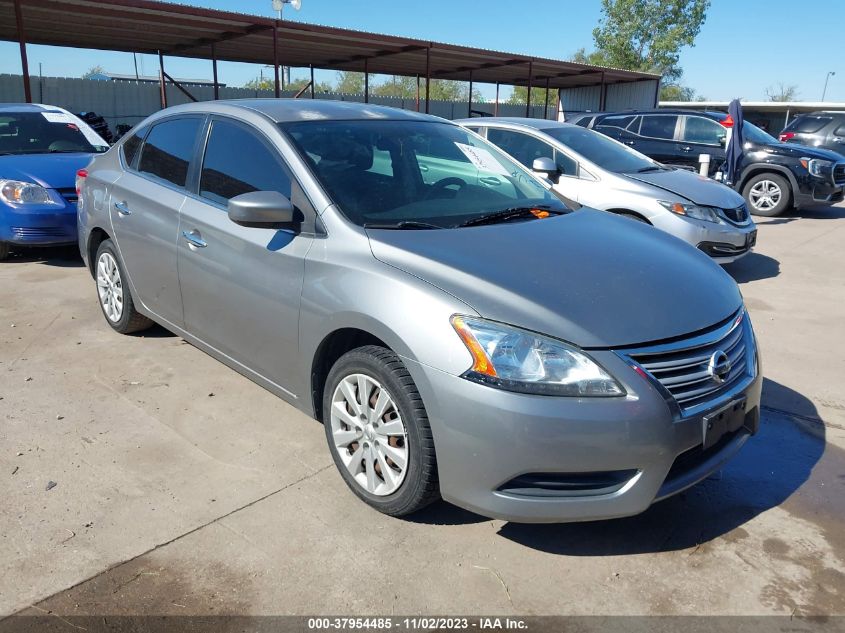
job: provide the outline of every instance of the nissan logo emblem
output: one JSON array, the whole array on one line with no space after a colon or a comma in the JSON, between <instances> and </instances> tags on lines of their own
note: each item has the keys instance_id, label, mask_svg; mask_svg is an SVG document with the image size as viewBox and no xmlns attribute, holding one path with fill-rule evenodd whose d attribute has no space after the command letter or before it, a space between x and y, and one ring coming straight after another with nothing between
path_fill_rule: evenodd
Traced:
<instances>
[{"instance_id":1,"label":"nissan logo emblem","mask_svg":"<svg viewBox=\"0 0 845 633\"><path fill-rule=\"evenodd\" d=\"M713 353L709 360L708 367L708 372L716 383L722 383L727 378L732 366L730 360L725 352L721 350L718 350Z\"/></svg>"}]
</instances>

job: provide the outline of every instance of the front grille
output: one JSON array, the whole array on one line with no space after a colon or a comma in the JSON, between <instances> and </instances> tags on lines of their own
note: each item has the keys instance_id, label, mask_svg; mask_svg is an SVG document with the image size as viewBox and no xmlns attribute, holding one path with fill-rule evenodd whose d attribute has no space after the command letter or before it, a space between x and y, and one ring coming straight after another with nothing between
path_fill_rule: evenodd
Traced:
<instances>
[{"instance_id":1,"label":"front grille","mask_svg":"<svg viewBox=\"0 0 845 633\"><path fill-rule=\"evenodd\" d=\"M733 320L709 333L669 344L629 351L625 354L656 379L671 395L684 412L704 403L708 403L730 389L748 375L748 355L753 353L753 337L742 311ZM730 368L718 378L719 352L724 352L730 363Z\"/></svg>"},{"instance_id":2,"label":"front grille","mask_svg":"<svg viewBox=\"0 0 845 633\"><path fill-rule=\"evenodd\" d=\"M845 184L845 163L837 163L833 169L833 180L836 185L841 185Z\"/></svg>"},{"instance_id":3,"label":"front grille","mask_svg":"<svg viewBox=\"0 0 845 633\"><path fill-rule=\"evenodd\" d=\"M729 221L736 223L743 223L747 222L750 216L746 205L744 204L732 209L722 209L722 212Z\"/></svg>"},{"instance_id":4,"label":"front grille","mask_svg":"<svg viewBox=\"0 0 845 633\"><path fill-rule=\"evenodd\" d=\"M10 227L14 238L18 240L31 240L47 238L62 237L66 236L67 230L61 227Z\"/></svg>"}]
</instances>

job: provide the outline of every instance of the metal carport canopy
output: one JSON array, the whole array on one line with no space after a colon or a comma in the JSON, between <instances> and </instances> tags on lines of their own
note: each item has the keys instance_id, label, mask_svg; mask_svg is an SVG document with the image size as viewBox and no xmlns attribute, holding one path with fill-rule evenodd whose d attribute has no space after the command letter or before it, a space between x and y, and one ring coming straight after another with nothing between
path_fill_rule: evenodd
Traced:
<instances>
[{"instance_id":1,"label":"metal carport canopy","mask_svg":"<svg viewBox=\"0 0 845 633\"><path fill-rule=\"evenodd\" d=\"M25 43L180 56L184 57L300 67L367 72L539 87L562 88L660 79L658 75L614 69L503 52L296 22L148 0L0 0L0 39Z\"/></svg>"}]
</instances>

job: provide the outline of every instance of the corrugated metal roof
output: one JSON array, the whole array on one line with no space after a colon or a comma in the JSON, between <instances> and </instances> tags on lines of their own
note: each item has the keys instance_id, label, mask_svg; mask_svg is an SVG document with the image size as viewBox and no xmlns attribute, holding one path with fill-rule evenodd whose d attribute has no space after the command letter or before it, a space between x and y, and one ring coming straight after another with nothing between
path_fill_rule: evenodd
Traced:
<instances>
[{"instance_id":1,"label":"corrugated metal roof","mask_svg":"<svg viewBox=\"0 0 845 633\"><path fill-rule=\"evenodd\" d=\"M654 75L492 50L289 21L149 0L20 0L26 39L29 43L145 53L156 53L211 60L213 44L217 60L273 64L273 36L276 31L279 65L340 70L363 71L366 62L367 72L397 75L426 76L427 64L432 78L467 80L482 82L527 85L530 72L532 86L558 88L650 80L659 78ZM0 0L0 40L18 40L13 0Z\"/></svg>"}]
</instances>

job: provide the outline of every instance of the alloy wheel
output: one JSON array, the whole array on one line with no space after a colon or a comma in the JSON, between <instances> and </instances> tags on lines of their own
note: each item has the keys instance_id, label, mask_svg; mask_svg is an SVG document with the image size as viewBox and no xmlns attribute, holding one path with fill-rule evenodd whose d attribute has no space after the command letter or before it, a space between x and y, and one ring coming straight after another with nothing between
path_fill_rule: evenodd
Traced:
<instances>
[{"instance_id":1,"label":"alloy wheel","mask_svg":"<svg viewBox=\"0 0 845 633\"><path fill-rule=\"evenodd\" d=\"M393 398L385 388L369 375L357 373L344 377L337 386L332 397L330 420L332 440L342 462L358 485L368 493L378 496L386 496L396 491L405 479L409 458L406 428Z\"/></svg>"},{"instance_id":2,"label":"alloy wheel","mask_svg":"<svg viewBox=\"0 0 845 633\"><path fill-rule=\"evenodd\" d=\"M755 209L766 211L775 208L780 202L782 195L781 187L775 182L771 180L765 179L754 184L749 191L750 202Z\"/></svg>"},{"instance_id":3,"label":"alloy wheel","mask_svg":"<svg viewBox=\"0 0 845 633\"><path fill-rule=\"evenodd\" d=\"M123 312L123 291L119 268L115 259L112 254L106 251L101 253L97 263L97 287L100 300L105 315L111 322L116 323L121 319Z\"/></svg>"}]
</instances>

